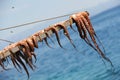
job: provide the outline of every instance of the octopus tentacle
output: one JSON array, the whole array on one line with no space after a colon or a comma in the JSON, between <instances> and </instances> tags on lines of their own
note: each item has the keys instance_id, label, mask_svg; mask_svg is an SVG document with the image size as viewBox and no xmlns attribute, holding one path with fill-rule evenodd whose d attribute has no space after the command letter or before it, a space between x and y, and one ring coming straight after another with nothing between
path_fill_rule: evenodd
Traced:
<instances>
[{"instance_id":1,"label":"octopus tentacle","mask_svg":"<svg viewBox=\"0 0 120 80\"><path fill-rule=\"evenodd\" d=\"M76 14L77 15L74 15L72 16L74 21L75 21L79 34L81 38L85 40L85 42L89 45L95 50L96 50L94 46L90 43L90 41L87 36L87 32L84 24L82 20L81 21L81 16L80 16Z\"/></svg>"},{"instance_id":2,"label":"octopus tentacle","mask_svg":"<svg viewBox=\"0 0 120 80\"><path fill-rule=\"evenodd\" d=\"M39 39L42 43L42 45L44 40L41 38L40 34L38 37Z\"/></svg>"},{"instance_id":3,"label":"octopus tentacle","mask_svg":"<svg viewBox=\"0 0 120 80\"><path fill-rule=\"evenodd\" d=\"M71 15L69 18L70 28L74 31L76 32L77 31L73 28L72 23L73 21Z\"/></svg>"},{"instance_id":4,"label":"octopus tentacle","mask_svg":"<svg viewBox=\"0 0 120 80\"><path fill-rule=\"evenodd\" d=\"M87 20L82 16L81 17L83 21L86 26L86 28L91 38L94 43L94 44L98 44L97 43L94 37L94 34L92 33L88 23L87 24ZM93 38L94 39L92 39L92 38Z\"/></svg>"},{"instance_id":5,"label":"octopus tentacle","mask_svg":"<svg viewBox=\"0 0 120 80\"><path fill-rule=\"evenodd\" d=\"M95 33L94 29L93 28L90 20L88 16L89 16L89 14L86 10L85 12L82 12L82 14L86 19L87 21L90 26L91 31L94 33Z\"/></svg>"},{"instance_id":6,"label":"octopus tentacle","mask_svg":"<svg viewBox=\"0 0 120 80\"><path fill-rule=\"evenodd\" d=\"M96 48L98 53L106 60L109 62L110 62L111 66L113 66L113 65L110 59L106 57L97 44L96 39L95 41L94 33L92 31L92 27L91 29L87 21L84 17L81 17L84 22L85 25L87 30L88 30L88 32L92 40L92 41L94 44Z\"/></svg>"},{"instance_id":7,"label":"octopus tentacle","mask_svg":"<svg viewBox=\"0 0 120 80\"><path fill-rule=\"evenodd\" d=\"M34 52L34 44L32 38L27 38L26 41L28 45L30 50L29 50L32 56L33 55L35 59L35 63L36 61L36 56Z\"/></svg>"},{"instance_id":8,"label":"octopus tentacle","mask_svg":"<svg viewBox=\"0 0 120 80\"><path fill-rule=\"evenodd\" d=\"M43 40L39 34L38 38L39 36L40 41L44 42L43 41Z\"/></svg>"},{"instance_id":9,"label":"octopus tentacle","mask_svg":"<svg viewBox=\"0 0 120 80\"><path fill-rule=\"evenodd\" d=\"M97 44L96 39L95 41L95 36L96 36L95 32L92 26L88 17L89 14L86 12L83 14L84 13L79 14L75 14L71 16L71 17L75 23L77 27L80 37L85 40L85 42L89 45L95 50L106 60L111 63L112 67L113 66L111 60L110 62L109 58L106 57ZM88 32L91 38L92 42L91 42L87 36L87 32ZM93 41L93 45L92 43ZM82 16L84 17L81 17Z\"/></svg>"},{"instance_id":10,"label":"octopus tentacle","mask_svg":"<svg viewBox=\"0 0 120 80\"><path fill-rule=\"evenodd\" d=\"M27 64L27 58L25 54L24 55L23 51L19 51L15 53L19 54L19 55ZM20 48L19 47L19 49L20 49Z\"/></svg>"},{"instance_id":11,"label":"octopus tentacle","mask_svg":"<svg viewBox=\"0 0 120 80\"><path fill-rule=\"evenodd\" d=\"M31 55L29 51L29 47L27 43L26 44L26 40L24 40L19 42L18 41L18 45L22 46L24 48L22 50L23 52L27 57L31 57Z\"/></svg>"},{"instance_id":12,"label":"octopus tentacle","mask_svg":"<svg viewBox=\"0 0 120 80\"><path fill-rule=\"evenodd\" d=\"M14 54L11 50L9 50L11 54L10 56L13 64L15 68L16 68L18 72L21 72L21 68L22 69L20 65L17 61ZM17 69L17 67L18 67L18 68ZM19 71L19 69L20 69L20 70Z\"/></svg>"},{"instance_id":13,"label":"octopus tentacle","mask_svg":"<svg viewBox=\"0 0 120 80\"><path fill-rule=\"evenodd\" d=\"M54 27L52 27L52 31L55 33L59 46L64 49L62 45L61 44L58 33L57 29Z\"/></svg>"},{"instance_id":14,"label":"octopus tentacle","mask_svg":"<svg viewBox=\"0 0 120 80\"><path fill-rule=\"evenodd\" d=\"M92 44L87 36L87 32L86 25L85 26L84 22L81 17L82 16L81 14L80 19L82 24L84 25L83 30L86 31L86 36L84 40L85 40L85 42L95 50L97 51L97 50Z\"/></svg>"},{"instance_id":15,"label":"octopus tentacle","mask_svg":"<svg viewBox=\"0 0 120 80\"><path fill-rule=\"evenodd\" d=\"M9 51L9 48L10 50L13 46L14 48L16 44L12 44L10 45L6 47L5 47L3 51L1 51L1 53L3 56L4 57L4 54L3 53L7 51ZM5 68L4 63L5 61L6 63L6 60L9 64L9 60L8 62L7 59L7 57L0 60L0 64L4 70L9 70ZM19 66L18 65L18 67L19 67Z\"/></svg>"},{"instance_id":16,"label":"octopus tentacle","mask_svg":"<svg viewBox=\"0 0 120 80\"><path fill-rule=\"evenodd\" d=\"M0 63L1 67L5 70L9 70L6 68L5 67L3 61L4 63L4 59L0 59Z\"/></svg>"},{"instance_id":17,"label":"octopus tentacle","mask_svg":"<svg viewBox=\"0 0 120 80\"><path fill-rule=\"evenodd\" d=\"M27 38L26 41L29 46L31 52L32 51L33 53L34 49L34 44L31 38Z\"/></svg>"},{"instance_id":18,"label":"octopus tentacle","mask_svg":"<svg viewBox=\"0 0 120 80\"><path fill-rule=\"evenodd\" d=\"M29 47L27 43L26 44L26 40L24 40L18 43L18 44L22 46L23 46L22 52L23 52L26 57L27 61L26 61L28 65L29 65L32 70L34 70L33 66L34 68L32 61L32 55L29 49Z\"/></svg>"},{"instance_id":19,"label":"octopus tentacle","mask_svg":"<svg viewBox=\"0 0 120 80\"><path fill-rule=\"evenodd\" d=\"M34 34L32 37L32 42L33 40L34 47L38 48L38 43L37 38Z\"/></svg>"},{"instance_id":20,"label":"octopus tentacle","mask_svg":"<svg viewBox=\"0 0 120 80\"><path fill-rule=\"evenodd\" d=\"M82 29L78 31L80 31L81 38L83 39L87 38L87 33L85 28L85 24L84 26L82 19L81 21L81 17L77 16L78 18L78 24L80 25L80 29Z\"/></svg>"},{"instance_id":21,"label":"octopus tentacle","mask_svg":"<svg viewBox=\"0 0 120 80\"><path fill-rule=\"evenodd\" d=\"M82 31L81 22L79 21L79 17L74 14L74 15L71 16L71 19L75 22L77 29L79 33L79 36L82 38L84 38L84 34L83 36Z\"/></svg>"},{"instance_id":22,"label":"octopus tentacle","mask_svg":"<svg viewBox=\"0 0 120 80\"><path fill-rule=\"evenodd\" d=\"M102 47L105 54L105 52L106 52L104 47L102 43L96 34L95 32L94 34L95 36L98 41Z\"/></svg>"},{"instance_id":23,"label":"octopus tentacle","mask_svg":"<svg viewBox=\"0 0 120 80\"><path fill-rule=\"evenodd\" d=\"M5 70L6 70L5 66L3 64L4 60L0 58L0 66ZM4 55L2 51L0 51L0 52L4 58Z\"/></svg>"},{"instance_id":24,"label":"octopus tentacle","mask_svg":"<svg viewBox=\"0 0 120 80\"><path fill-rule=\"evenodd\" d=\"M94 47L94 46L90 41L88 37L87 38L87 33L86 28L84 22L85 21L81 19L81 16L83 15L77 17L80 17L80 20L79 18L81 25L82 23L82 29L85 34L85 37L83 38L86 43L90 46L96 51L98 50ZM106 63L102 60L104 64Z\"/></svg>"},{"instance_id":25,"label":"octopus tentacle","mask_svg":"<svg viewBox=\"0 0 120 80\"><path fill-rule=\"evenodd\" d=\"M44 32L44 30L42 30L36 33L39 39L39 42L40 40L43 44L43 39L41 38L41 34L45 33Z\"/></svg>"},{"instance_id":26,"label":"octopus tentacle","mask_svg":"<svg viewBox=\"0 0 120 80\"><path fill-rule=\"evenodd\" d=\"M20 64L21 64L25 71L28 77L29 80L29 73L24 63L20 57L16 55L17 56L15 56ZM19 53L21 52L17 52L16 54L21 55Z\"/></svg>"},{"instance_id":27,"label":"octopus tentacle","mask_svg":"<svg viewBox=\"0 0 120 80\"><path fill-rule=\"evenodd\" d=\"M46 36L50 39L53 44L55 44L53 40L52 40L50 36L46 30L47 29L44 29L45 33Z\"/></svg>"},{"instance_id":28,"label":"octopus tentacle","mask_svg":"<svg viewBox=\"0 0 120 80\"><path fill-rule=\"evenodd\" d=\"M81 18L82 15L77 17L79 17L79 23L77 24L80 24L81 28L81 29L82 30L84 34L85 35L81 35L82 40L83 38L85 42L95 50L97 50L91 43L87 36L87 31L84 23L82 19ZM81 33L82 34L82 31Z\"/></svg>"},{"instance_id":29,"label":"octopus tentacle","mask_svg":"<svg viewBox=\"0 0 120 80\"><path fill-rule=\"evenodd\" d=\"M37 60L36 54L33 52L30 53L34 56L35 60L35 64ZM34 64L34 66L35 66L35 65Z\"/></svg>"},{"instance_id":30,"label":"octopus tentacle","mask_svg":"<svg viewBox=\"0 0 120 80\"><path fill-rule=\"evenodd\" d=\"M37 67L33 64L32 60L33 59L31 59L25 54L25 50L21 51L18 52L20 57L29 65L32 70L34 70L33 67ZM35 63L37 59L35 53L33 52L31 52L31 55L33 55L35 59Z\"/></svg>"},{"instance_id":31,"label":"octopus tentacle","mask_svg":"<svg viewBox=\"0 0 120 80\"><path fill-rule=\"evenodd\" d=\"M40 39L38 40L43 43L43 40L45 40L41 38L41 34L45 33L44 32L44 30L42 30L38 32L34 35L36 36Z\"/></svg>"},{"instance_id":32,"label":"octopus tentacle","mask_svg":"<svg viewBox=\"0 0 120 80\"><path fill-rule=\"evenodd\" d=\"M25 59L25 57L22 55L21 51L16 52L16 54L14 54L12 51L11 48L9 50L11 54L10 56L11 56L11 60L12 60L14 66L19 72L22 72L20 71L22 69L20 65L22 65L23 68L23 67L26 73L26 72L29 80L29 73L24 63L22 60L28 61ZM19 67L17 68L17 66ZM22 57L20 58L20 57ZM22 58L22 60L21 59ZM20 68L18 69L18 68ZM21 55L22 55L22 56ZM20 70L19 69L20 69Z\"/></svg>"},{"instance_id":33,"label":"octopus tentacle","mask_svg":"<svg viewBox=\"0 0 120 80\"><path fill-rule=\"evenodd\" d=\"M76 47L73 42L71 38L70 37L69 33L67 29L64 25L60 24L55 25L58 26L60 26L64 31L64 35L68 38L73 47L76 48Z\"/></svg>"},{"instance_id":34,"label":"octopus tentacle","mask_svg":"<svg viewBox=\"0 0 120 80\"><path fill-rule=\"evenodd\" d=\"M87 32L84 24L83 21L82 21L80 16L77 16L78 19L75 21L77 21L76 25L77 23L76 27L77 26L79 34L82 39L84 39L85 42L95 50L97 49L90 43L90 41L87 36ZM75 18L76 18L76 17L75 16Z\"/></svg>"},{"instance_id":35,"label":"octopus tentacle","mask_svg":"<svg viewBox=\"0 0 120 80\"><path fill-rule=\"evenodd\" d=\"M4 57L6 58L2 59L3 64L4 66L4 62L7 62L7 64L10 64L8 58L8 57L5 57L3 52L2 50L0 53L1 53L3 57Z\"/></svg>"},{"instance_id":36,"label":"octopus tentacle","mask_svg":"<svg viewBox=\"0 0 120 80\"><path fill-rule=\"evenodd\" d=\"M49 44L47 40L47 36L45 39L44 37L44 40L47 46L51 48L52 48Z\"/></svg>"},{"instance_id":37,"label":"octopus tentacle","mask_svg":"<svg viewBox=\"0 0 120 80\"><path fill-rule=\"evenodd\" d=\"M57 41L60 47L64 49L62 45L61 44L58 33L57 29L53 26L53 27L46 28L47 31L51 30L55 33Z\"/></svg>"},{"instance_id":38,"label":"octopus tentacle","mask_svg":"<svg viewBox=\"0 0 120 80\"><path fill-rule=\"evenodd\" d=\"M44 30L44 32L46 36L47 37L43 38L43 39L48 47L52 48L48 43L47 38L48 40L48 38L52 41L49 34L47 32L45 28Z\"/></svg>"},{"instance_id":39,"label":"octopus tentacle","mask_svg":"<svg viewBox=\"0 0 120 80\"><path fill-rule=\"evenodd\" d=\"M29 57L28 52L27 54L25 48L23 48L22 51L24 54L26 58L26 63L29 65L32 70L34 70L32 60L32 56L30 55Z\"/></svg>"},{"instance_id":40,"label":"octopus tentacle","mask_svg":"<svg viewBox=\"0 0 120 80\"><path fill-rule=\"evenodd\" d=\"M98 41L102 47L105 53L105 49L102 43L96 34L94 28L92 26L91 22L89 18L89 14L86 10L85 12L80 13L85 17L87 21L90 26L91 32L93 32L93 33Z\"/></svg>"},{"instance_id":41,"label":"octopus tentacle","mask_svg":"<svg viewBox=\"0 0 120 80\"><path fill-rule=\"evenodd\" d=\"M82 23L84 23L85 26L89 34L92 33L93 31L91 31L92 29L91 30L89 25L86 19L84 18L84 16L81 15L80 16L82 20L81 21L82 21ZM90 43L89 39L88 38L86 38L88 43L89 42ZM86 25L89 26L89 27L86 27ZM91 44L92 47L94 46ZM89 30L88 29L89 29ZM90 31L89 31L90 30Z\"/></svg>"}]
</instances>

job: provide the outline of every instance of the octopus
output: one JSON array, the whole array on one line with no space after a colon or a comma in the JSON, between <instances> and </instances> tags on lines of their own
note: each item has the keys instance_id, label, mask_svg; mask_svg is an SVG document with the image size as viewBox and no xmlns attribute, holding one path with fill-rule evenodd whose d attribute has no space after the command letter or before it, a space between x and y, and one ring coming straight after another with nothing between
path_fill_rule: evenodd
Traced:
<instances>
[{"instance_id":1,"label":"octopus","mask_svg":"<svg viewBox=\"0 0 120 80\"><path fill-rule=\"evenodd\" d=\"M59 24L55 24L55 27L59 26L62 30L63 28L63 31L64 35L68 38L73 47L76 49L76 47L73 42L71 38L67 29L67 27L62 24L58 23Z\"/></svg>"},{"instance_id":2,"label":"octopus","mask_svg":"<svg viewBox=\"0 0 120 80\"><path fill-rule=\"evenodd\" d=\"M15 44L10 44L10 45L4 48L2 52L1 50L0 53L4 58L2 58L0 59L0 63L1 67L5 70L10 70L6 68L5 69L4 62L5 62L9 63L8 58L9 57L5 57L4 54L5 52L11 48L15 47Z\"/></svg>"},{"instance_id":3,"label":"octopus","mask_svg":"<svg viewBox=\"0 0 120 80\"><path fill-rule=\"evenodd\" d=\"M46 33L47 32L51 30L54 34L55 33L56 38L58 43L60 47L64 49L62 45L61 44L58 32L55 26L56 25L52 26L51 28L51 26L45 29Z\"/></svg>"},{"instance_id":4,"label":"octopus","mask_svg":"<svg viewBox=\"0 0 120 80\"><path fill-rule=\"evenodd\" d=\"M45 28L44 30L46 37L48 37L51 41L54 45L55 44L53 40L52 41L51 37L46 30Z\"/></svg>"},{"instance_id":5,"label":"octopus","mask_svg":"<svg viewBox=\"0 0 120 80\"><path fill-rule=\"evenodd\" d=\"M19 72L23 72L21 71L23 67L23 69L24 69L29 79L29 71L28 71L26 66L25 63L28 64L29 68L30 67L33 71L35 67L36 67L33 62L33 56L35 60L35 63L37 59L35 54L34 51L35 49L33 48L38 48L38 44L37 37L36 35L32 35L32 36L20 41L16 43L14 43L4 48L4 49L1 53L0 51L1 54L7 51L9 51L11 53L10 56L9 56L14 66L17 70ZM6 70L3 63L5 61L2 61L7 59L5 58L1 59L0 60L0 64L4 70ZM20 50L14 53L12 50L12 48L15 48L13 47L18 47L19 49Z\"/></svg>"},{"instance_id":6,"label":"octopus","mask_svg":"<svg viewBox=\"0 0 120 80\"><path fill-rule=\"evenodd\" d=\"M20 55L23 60L29 65L32 70L34 70L35 66L33 63L32 56L35 58L35 63L36 61L36 56L34 52L35 43L34 45L32 38L28 38L23 40L19 42L18 42L17 46L18 46L22 46L21 47L19 47L20 51L19 53L22 53ZM28 72L26 70L26 72L28 75L29 76ZM22 49L20 48L22 47ZM24 69L25 69L25 68L24 67Z\"/></svg>"},{"instance_id":7,"label":"octopus","mask_svg":"<svg viewBox=\"0 0 120 80\"><path fill-rule=\"evenodd\" d=\"M48 43L47 38L50 38L49 34L46 34L48 33L43 30L40 31L34 34L37 38L38 37L41 42L45 41L46 45L51 48L52 48ZM41 38L41 35L44 34L45 32L46 37L45 38Z\"/></svg>"},{"instance_id":8,"label":"octopus","mask_svg":"<svg viewBox=\"0 0 120 80\"><path fill-rule=\"evenodd\" d=\"M99 55L107 61L110 62L110 63L113 68L113 65L110 59L106 57L104 53L99 47L96 40L97 37L97 39L100 43L102 45L95 32L92 25L88 16L89 16L89 13L87 11L83 12L74 14L71 16L70 17L70 22L74 21L76 25L77 29L79 33L80 38L81 38L90 46L96 51L99 53L97 54L101 54ZM89 38L90 35L90 40ZM104 47L103 48L104 50Z\"/></svg>"},{"instance_id":9,"label":"octopus","mask_svg":"<svg viewBox=\"0 0 120 80\"><path fill-rule=\"evenodd\" d=\"M38 42L37 37L38 36L32 35L31 39L32 39L34 46L34 47L38 48Z\"/></svg>"},{"instance_id":10,"label":"octopus","mask_svg":"<svg viewBox=\"0 0 120 80\"><path fill-rule=\"evenodd\" d=\"M75 33L76 31L72 26L73 21L72 20L70 15L69 19L70 27Z\"/></svg>"},{"instance_id":11,"label":"octopus","mask_svg":"<svg viewBox=\"0 0 120 80\"><path fill-rule=\"evenodd\" d=\"M29 79L29 76L30 78L29 72L27 68L26 64L33 70L37 67L34 64L33 59L34 57L35 62L37 61L36 54L34 52L36 47L37 49L38 47L38 41L42 42L45 41L46 45L51 48L53 48L49 45L48 41L48 37L54 44L54 41L52 40L50 35L49 32L50 31L55 34L56 38L57 41L59 46L64 49L65 49L62 45L60 39L57 28L60 27L62 30L63 28L63 33L67 38L70 42L73 47L77 50L76 47L73 42L68 31L66 26L64 24L60 23L59 23L42 30L41 30L29 37L25 39L15 43L10 44L9 46L5 47L3 51L0 51L0 55L1 55L5 58L2 58L0 57L0 66L5 70L9 70L5 67L4 63L6 60L9 64L8 57L11 59L11 60L14 66L17 70L18 72L22 72L22 70L23 68L26 73ZM75 22L80 39L81 38L100 55L102 58L103 59L109 62L113 68L113 65L111 61L104 53L105 52L104 47L99 39L96 34L95 30L94 30L89 18L89 14L86 10L85 12L82 12L74 14L70 16L69 21L71 29L73 29L75 31L72 26L72 23ZM2 53L6 53L4 52L8 51L10 52L10 56L7 57L4 57L4 54ZM19 49L19 51L15 52L11 51L13 50L11 49L15 47L18 47ZM97 42L97 41L101 44L104 51L102 51ZM44 37L41 35L45 35Z\"/></svg>"},{"instance_id":12,"label":"octopus","mask_svg":"<svg viewBox=\"0 0 120 80\"><path fill-rule=\"evenodd\" d=\"M0 66L3 68L1 69L8 70L5 66L4 63L6 60L8 63L8 59L7 58L3 58L1 59L0 57ZM4 56L3 52L0 52L3 56Z\"/></svg>"},{"instance_id":13,"label":"octopus","mask_svg":"<svg viewBox=\"0 0 120 80\"><path fill-rule=\"evenodd\" d=\"M33 63L32 57L34 57L35 58L35 63L37 59L35 53L34 53L34 47L38 48L38 41L37 41L37 37L34 35L32 37L29 37L29 38L25 39L17 43L17 46L22 46L18 48L21 50L19 52L17 52L19 54L19 56L21 56L22 59L29 65L30 68L33 70L34 70L35 67L37 67ZM26 67L25 67L25 65L22 63L21 64L26 72L27 74L29 79L29 73ZM18 58L21 61L20 58ZM23 47L21 48L21 47Z\"/></svg>"},{"instance_id":14,"label":"octopus","mask_svg":"<svg viewBox=\"0 0 120 80\"><path fill-rule=\"evenodd\" d=\"M44 30L44 34L47 36L44 38L43 39L48 47L52 48L49 44L47 40L49 38L54 44L54 42L50 37L50 36L46 30L45 28Z\"/></svg>"}]
</instances>

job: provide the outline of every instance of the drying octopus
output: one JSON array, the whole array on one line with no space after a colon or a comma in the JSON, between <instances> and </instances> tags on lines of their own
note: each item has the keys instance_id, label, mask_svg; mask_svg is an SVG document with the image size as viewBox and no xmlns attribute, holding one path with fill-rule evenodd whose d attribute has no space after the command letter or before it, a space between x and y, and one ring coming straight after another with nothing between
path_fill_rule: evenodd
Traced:
<instances>
[{"instance_id":1,"label":"drying octopus","mask_svg":"<svg viewBox=\"0 0 120 80\"><path fill-rule=\"evenodd\" d=\"M62 46L58 32L57 27L61 27L59 28L63 29L63 33L68 39L74 48L76 48L76 47L73 42L71 38L67 29L67 27L60 23L59 23L57 24L56 24L45 29L44 30L47 37L50 38L50 35L46 32L49 32L51 30L55 35L58 43L61 48L66 49ZM72 27L71 28L74 30ZM46 39L46 41L47 41L47 40ZM48 44L47 43L47 45L48 45Z\"/></svg>"},{"instance_id":2,"label":"drying octopus","mask_svg":"<svg viewBox=\"0 0 120 80\"><path fill-rule=\"evenodd\" d=\"M74 48L76 49L76 47L73 42L70 36L66 26L61 23L58 23L54 25L44 29L45 30L39 30L41 31L37 32L30 37L27 38L16 43L12 44L5 48L3 49L5 50L1 51L0 52L4 57L3 53L7 51L9 51L11 53L10 56L9 56L15 68L16 68L20 73L22 68L23 68L27 74L27 75L29 79L29 71L27 70L26 63L33 71L35 67L36 67L33 62L33 56L35 60L35 63L37 59L35 54L34 52L35 48L38 48L38 41L42 42L45 41L45 43L46 43L48 47L52 48L48 43L47 39L49 38L54 44L54 42L51 38L50 33L49 35L49 31L53 31L51 32L54 33L56 37L56 39L58 43L61 48L65 49L62 45L60 39L59 34L57 29L58 27L62 29L63 29L63 33L68 39ZM100 48L97 43L96 38L100 44L102 44L98 38L93 28L89 18L89 14L86 10L85 12L78 13L71 15L69 20L71 29L73 29L75 31L72 26L72 23L75 22L77 29L79 33L79 37L81 38L90 46L96 51L100 54L101 57L109 62L110 62L111 66L113 66L113 65L109 58L106 57L104 53ZM0 59L0 64L3 69L7 70L4 65L4 61L8 60L7 59L7 57L5 58ZM20 50L14 53L12 50L12 48L16 47L17 45L19 49ZM44 34L47 37L41 37L43 36L40 36ZM104 47L103 48L104 50Z\"/></svg>"},{"instance_id":3,"label":"drying octopus","mask_svg":"<svg viewBox=\"0 0 120 80\"><path fill-rule=\"evenodd\" d=\"M54 27L56 26L51 26L43 30L46 32L48 32L51 30L54 34L55 33L56 38L58 43L60 47L64 49L62 45L61 46L61 42L59 37L58 30ZM48 33L46 33L46 34L47 34Z\"/></svg>"},{"instance_id":4,"label":"drying octopus","mask_svg":"<svg viewBox=\"0 0 120 80\"><path fill-rule=\"evenodd\" d=\"M75 22L77 29L79 33L80 38L81 38L90 46L96 51L100 54L100 56L106 60L106 61L110 62L110 63L113 68L113 65L110 59L106 57L104 53L106 51L103 52L99 47L96 40L97 39L102 46L104 50L104 48L102 44L98 38L94 30L89 18L89 14L86 10L85 12L77 13L70 16L70 26L72 26L72 21ZM92 39L89 39L89 35L90 37Z\"/></svg>"},{"instance_id":5,"label":"drying octopus","mask_svg":"<svg viewBox=\"0 0 120 80\"><path fill-rule=\"evenodd\" d=\"M47 38L50 38L50 39L54 44L54 42L50 37L50 35L46 32L44 30L40 30L40 31L34 34L34 35L40 39L38 40L42 42L45 41L46 45L51 48L52 48L48 43ZM44 34L47 36L43 38L39 35L43 35Z\"/></svg>"},{"instance_id":6,"label":"drying octopus","mask_svg":"<svg viewBox=\"0 0 120 80\"><path fill-rule=\"evenodd\" d=\"M14 66L17 70L17 71L21 72L22 67L23 68L27 74L28 76L29 79L29 71L27 70L26 63L33 71L36 66L33 64L33 58L31 57L34 57L35 59L35 63L37 59L36 58L36 56L34 52L34 48L38 48L38 43L37 36L36 35L32 35L32 36L27 38L27 39L22 40L16 43L12 44L5 48L4 49L1 53L5 53L3 52L8 51L11 53L10 56L9 56ZM2 67L2 68L6 70L6 68L5 68L3 63L5 58L4 58L0 60L0 64ZM15 47L18 46L19 49L20 50L14 53L11 49Z\"/></svg>"}]
</instances>

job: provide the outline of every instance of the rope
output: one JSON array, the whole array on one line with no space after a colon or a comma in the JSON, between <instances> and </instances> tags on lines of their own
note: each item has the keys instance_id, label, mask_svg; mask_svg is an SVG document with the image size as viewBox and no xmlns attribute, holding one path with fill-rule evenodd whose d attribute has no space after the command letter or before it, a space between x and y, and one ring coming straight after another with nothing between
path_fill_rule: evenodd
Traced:
<instances>
[{"instance_id":1,"label":"rope","mask_svg":"<svg viewBox=\"0 0 120 80\"><path fill-rule=\"evenodd\" d=\"M0 29L0 31L7 30L9 29L21 27L27 25L33 24L45 21L51 20L59 18L68 16L73 14L75 13L70 13L72 14L67 14L55 17L45 19L41 20L39 20L35 21L22 24L14 26L3 28Z\"/></svg>"},{"instance_id":2,"label":"rope","mask_svg":"<svg viewBox=\"0 0 120 80\"><path fill-rule=\"evenodd\" d=\"M8 40L2 39L0 39L0 41L2 41L10 43L15 43L13 42Z\"/></svg>"}]
</instances>

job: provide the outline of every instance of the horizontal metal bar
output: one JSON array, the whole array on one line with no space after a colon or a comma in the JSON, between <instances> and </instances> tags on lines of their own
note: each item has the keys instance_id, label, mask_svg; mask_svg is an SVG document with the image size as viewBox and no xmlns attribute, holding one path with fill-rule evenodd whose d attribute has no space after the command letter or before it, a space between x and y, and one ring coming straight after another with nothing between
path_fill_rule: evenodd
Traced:
<instances>
[{"instance_id":1,"label":"horizontal metal bar","mask_svg":"<svg viewBox=\"0 0 120 80\"><path fill-rule=\"evenodd\" d=\"M4 50L4 49L0 51L0 59L1 59L5 58L11 54L9 50ZM67 27L70 25L70 21L68 20L64 21L59 23L62 24ZM19 49L20 46L16 46L18 47L12 47L12 49L11 49L13 53L15 53L20 50ZM43 33L39 35L42 39L46 37L45 32L44 34L44 30L43 29ZM51 30L47 32L49 35L52 35L53 33ZM58 31L61 30L61 27L57 26L56 28ZM12 45L16 44L18 42L11 44ZM38 37L37 36L37 40L40 41ZM51 25L51 27L53 26L55 25ZM6 46L9 47L11 45ZM72 21L72 23L73 23L73 22Z\"/></svg>"}]
</instances>

